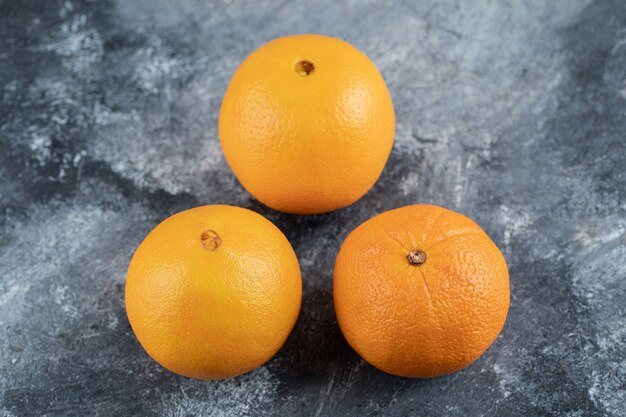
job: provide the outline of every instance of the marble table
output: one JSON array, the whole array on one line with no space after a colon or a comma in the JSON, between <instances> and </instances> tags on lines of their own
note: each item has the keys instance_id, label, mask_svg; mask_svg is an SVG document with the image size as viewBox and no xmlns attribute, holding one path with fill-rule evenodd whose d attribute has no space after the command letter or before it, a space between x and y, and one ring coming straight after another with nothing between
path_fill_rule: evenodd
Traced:
<instances>
[{"instance_id":1,"label":"marble table","mask_svg":"<svg viewBox=\"0 0 626 417\"><path fill-rule=\"evenodd\" d=\"M114 0L102 1L0 1L0 416L192 416L626 416L626 3L620 0L500 1L303 1ZM326 215L292 216L267 209L243 190L227 166L218 145L217 116L223 93L236 67L254 48L281 35L312 32L333 35L354 44L375 62L388 83L397 113L397 138L386 169L373 189L353 206ZM297 325L282 350L264 366L244 376L221 382L204 382L179 377L162 369L145 354L128 326L123 299L126 267L135 248L156 223L179 210L211 203L237 204L263 214L283 230L297 251L303 274L303 307ZM464 213L477 221L503 251L511 271L511 307L505 328L492 347L475 363L457 374L429 380L402 379L381 373L360 359L340 334L333 311L331 276L335 256L343 239L357 225L381 211L413 203L435 203Z\"/></svg>"}]
</instances>

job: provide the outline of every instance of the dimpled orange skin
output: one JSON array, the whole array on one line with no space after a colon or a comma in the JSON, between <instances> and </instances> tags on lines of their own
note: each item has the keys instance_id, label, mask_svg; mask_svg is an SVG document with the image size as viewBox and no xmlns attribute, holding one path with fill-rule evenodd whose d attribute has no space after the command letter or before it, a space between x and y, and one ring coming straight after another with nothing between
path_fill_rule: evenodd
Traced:
<instances>
[{"instance_id":1,"label":"dimpled orange skin","mask_svg":"<svg viewBox=\"0 0 626 417\"><path fill-rule=\"evenodd\" d=\"M327 212L350 205L361 197L373 186L383 169L392 148L395 131L395 115L391 99L383 78L370 60L353 46L336 38L318 35L295 35L276 39L257 49L238 68L225 93L219 116L219 135L226 160L245 189L267 206L287 213L310 214ZM301 61L311 62L314 68L310 74L295 69Z\"/></svg>"},{"instance_id":2,"label":"dimpled orange skin","mask_svg":"<svg viewBox=\"0 0 626 417\"><path fill-rule=\"evenodd\" d=\"M339 325L348 342L366 361L383 371L400 376L422 378L439 376L457 371L471 364L492 344L504 325L509 307L509 277L506 262L500 251L480 227L470 219L458 213L432 205L412 205L382 213L357 227L344 242L337 258L334 273L334 302ZM425 260L415 258L413 264L408 261L408 254L416 250L425 252Z\"/></svg>"},{"instance_id":3,"label":"dimpled orange skin","mask_svg":"<svg viewBox=\"0 0 626 417\"><path fill-rule=\"evenodd\" d=\"M273 356L283 344L297 319L301 303L301 278L298 262L290 244L280 230L262 216L249 210L231 206L212 205L194 208L171 216L151 231L135 252L128 269L126 285L126 309L131 326L142 346L153 359L172 372L196 379L222 379L237 376L259 367Z\"/></svg>"}]
</instances>

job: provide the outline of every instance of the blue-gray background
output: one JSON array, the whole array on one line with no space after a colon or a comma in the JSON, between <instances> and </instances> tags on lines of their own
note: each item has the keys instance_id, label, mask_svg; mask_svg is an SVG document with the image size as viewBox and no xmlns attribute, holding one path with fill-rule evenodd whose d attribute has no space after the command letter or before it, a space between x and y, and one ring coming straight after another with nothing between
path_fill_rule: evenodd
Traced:
<instances>
[{"instance_id":1,"label":"blue-gray background","mask_svg":"<svg viewBox=\"0 0 626 417\"><path fill-rule=\"evenodd\" d=\"M508 1L224 1L189 0L29 1L4 0L0 10L0 416L46 415L365 416L445 415L450 416L626 416L626 2L618 0ZM376 63L388 83L397 113L397 137L389 162L376 186L356 205L327 215L304 217L281 214L263 207L240 187L220 153L216 126L219 106L228 81L238 65L252 50L277 36L308 32L338 36L362 50ZM298 254L305 282L301 318L281 352L265 366L245 376L222 382L202 382L176 376L160 368L142 351L126 320L123 297L125 270L133 251L151 228L167 216L193 206L214 203L236 204L265 214L285 232ZM480 223L502 250L510 265L512 298L507 325L493 346L474 365L454 375L430 380L410 380L385 375L362 361L343 340L333 314L331 276L335 256L345 235L364 220L385 210L412 203L435 203L465 213Z\"/></svg>"}]
</instances>

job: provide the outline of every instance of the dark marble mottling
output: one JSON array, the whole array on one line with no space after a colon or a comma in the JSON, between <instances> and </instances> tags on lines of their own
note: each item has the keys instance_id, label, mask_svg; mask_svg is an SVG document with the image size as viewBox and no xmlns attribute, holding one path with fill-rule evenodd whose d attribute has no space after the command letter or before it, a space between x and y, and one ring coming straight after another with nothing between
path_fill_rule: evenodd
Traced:
<instances>
[{"instance_id":1,"label":"dark marble mottling","mask_svg":"<svg viewBox=\"0 0 626 417\"><path fill-rule=\"evenodd\" d=\"M619 0L431 1L306 1L110 0L106 1L0 0L0 415L337 416L626 416L626 49L626 2ZM375 187L354 206L326 215L302 217L277 213L259 204L239 186L221 155L216 129L218 109L230 76L249 52L274 37L313 31L343 38L369 54L387 80L397 112L397 137L388 165ZM144 353L126 322L123 297L124 273L134 248L157 222L182 209L209 203L237 204L265 214L287 234L300 259L304 282L303 309L295 329L280 353L261 369L227 382L202 382L179 377L162 369ZM331 277L334 258L345 235L367 218L390 208L419 202L439 204L467 214L481 224L505 254L510 267L512 302L507 324L497 341L477 362L457 374L430 380L403 379L383 374L362 361L341 336L333 314Z\"/></svg>"}]
</instances>

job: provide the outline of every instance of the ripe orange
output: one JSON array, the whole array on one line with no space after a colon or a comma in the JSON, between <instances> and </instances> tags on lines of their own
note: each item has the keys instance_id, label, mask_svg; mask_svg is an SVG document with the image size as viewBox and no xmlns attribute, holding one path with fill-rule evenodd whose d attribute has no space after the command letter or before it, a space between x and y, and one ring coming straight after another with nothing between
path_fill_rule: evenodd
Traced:
<instances>
[{"instance_id":1,"label":"ripe orange","mask_svg":"<svg viewBox=\"0 0 626 417\"><path fill-rule=\"evenodd\" d=\"M383 169L392 148L395 130L395 117L392 102L384 81L374 64L362 53L347 43L331 37L316 35L295 35L276 39L257 49L237 69L224 96L219 118L219 135L226 160L243 186L261 202L274 209L290 213L309 214L328 212L351 204L361 197L373 186Z\"/></svg>"},{"instance_id":2,"label":"ripe orange","mask_svg":"<svg viewBox=\"0 0 626 417\"><path fill-rule=\"evenodd\" d=\"M170 371L189 377L201 379L222 379L242 374L258 367L271 358L283 344L295 323L301 304L301 281L299 265L291 246L280 230L262 216L246 209L231 206L213 205L194 208L171 216L151 231L135 252L128 269L126 285L126 305L129 321L140 343L151 357Z\"/></svg>"},{"instance_id":3,"label":"ripe orange","mask_svg":"<svg viewBox=\"0 0 626 417\"><path fill-rule=\"evenodd\" d=\"M334 273L334 302L339 325L349 344L370 364L388 373L409 377L433 377L457 371L472 363L492 344L504 325L509 307L509 277L506 263L500 251L480 227L470 219L458 213L433 205L413 205L385 212L361 224L347 237L337 257Z\"/></svg>"}]
</instances>

